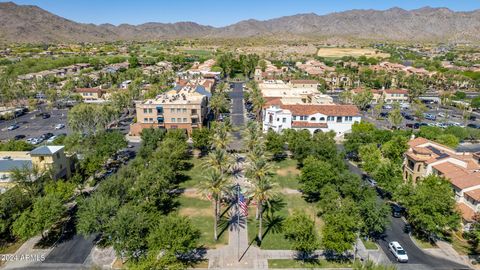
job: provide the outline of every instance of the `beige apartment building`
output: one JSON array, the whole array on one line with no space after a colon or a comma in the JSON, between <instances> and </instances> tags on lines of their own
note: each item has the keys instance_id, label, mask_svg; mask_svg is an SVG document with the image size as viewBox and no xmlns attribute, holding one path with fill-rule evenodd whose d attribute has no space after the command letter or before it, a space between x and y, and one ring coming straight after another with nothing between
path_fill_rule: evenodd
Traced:
<instances>
[{"instance_id":1,"label":"beige apartment building","mask_svg":"<svg viewBox=\"0 0 480 270\"><path fill-rule=\"evenodd\" d=\"M458 152L448 147L423 138L415 138L408 142L409 148L405 154L403 166L403 177L405 181L412 181L416 183L425 177L431 174L442 176L446 178L451 184L457 204L457 207L462 216L464 228L468 230L476 215L480 210L480 153L476 153Z\"/></svg>"},{"instance_id":2,"label":"beige apartment building","mask_svg":"<svg viewBox=\"0 0 480 270\"><path fill-rule=\"evenodd\" d=\"M135 136L139 136L142 130L146 128L181 129L186 130L188 134L191 134L192 130L198 128L202 128L206 119L208 111L208 100L211 96L209 92L205 90L203 86L192 87L188 86L178 90L172 90L164 94L158 96L154 99L145 100L136 104L136 112L137 122L131 125L130 130L130 135Z\"/></svg>"}]
</instances>

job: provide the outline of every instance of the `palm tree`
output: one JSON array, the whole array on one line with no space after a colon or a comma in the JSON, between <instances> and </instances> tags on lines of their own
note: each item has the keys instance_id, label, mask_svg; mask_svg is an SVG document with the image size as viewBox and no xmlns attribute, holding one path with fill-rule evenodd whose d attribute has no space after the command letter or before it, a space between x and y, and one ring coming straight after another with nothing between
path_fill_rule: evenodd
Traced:
<instances>
[{"instance_id":1,"label":"palm tree","mask_svg":"<svg viewBox=\"0 0 480 270\"><path fill-rule=\"evenodd\" d=\"M213 137L213 142L212 144L215 149L227 149L228 146L231 141L231 136L229 132L229 127L223 123L219 123L215 128L215 133Z\"/></svg>"},{"instance_id":2,"label":"palm tree","mask_svg":"<svg viewBox=\"0 0 480 270\"><path fill-rule=\"evenodd\" d=\"M277 183L273 183L266 177L260 179L260 181L256 181L250 191L250 196L252 200L256 202L259 222L258 237L259 241L262 241L262 230L263 214L263 210L265 205L269 207L270 206L270 202L276 195L275 188Z\"/></svg>"},{"instance_id":3,"label":"palm tree","mask_svg":"<svg viewBox=\"0 0 480 270\"><path fill-rule=\"evenodd\" d=\"M205 159L203 165L204 168L213 168L219 171L220 173L225 174L230 169L233 162L233 160L230 154L225 150L220 148L221 149L216 149L210 152Z\"/></svg>"},{"instance_id":4,"label":"palm tree","mask_svg":"<svg viewBox=\"0 0 480 270\"><path fill-rule=\"evenodd\" d=\"M273 174L272 169L271 163L264 157L259 157L261 158L256 158L252 160L250 160L250 164L246 170L245 174L247 177L255 182L258 182Z\"/></svg>"},{"instance_id":5,"label":"palm tree","mask_svg":"<svg viewBox=\"0 0 480 270\"><path fill-rule=\"evenodd\" d=\"M261 137L262 133L259 125L258 122L249 122L245 131L245 139L246 143L245 144L247 152L250 152L254 147L255 146L260 144L261 142Z\"/></svg>"},{"instance_id":6,"label":"palm tree","mask_svg":"<svg viewBox=\"0 0 480 270\"><path fill-rule=\"evenodd\" d=\"M216 93L211 97L210 102L210 106L212 109L214 113L214 118L217 119L221 110L222 112L228 108L228 102L225 96L225 94L221 93Z\"/></svg>"},{"instance_id":7,"label":"palm tree","mask_svg":"<svg viewBox=\"0 0 480 270\"><path fill-rule=\"evenodd\" d=\"M228 186L229 182L227 177L219 171L214 169L208 171L203 180L199 185L199 189L206 198L213 200L214 212L214 240L216 241L218 238L217 229L220 213L220 201L223 195L228 192Z\"/></svg>"}]
</instances>

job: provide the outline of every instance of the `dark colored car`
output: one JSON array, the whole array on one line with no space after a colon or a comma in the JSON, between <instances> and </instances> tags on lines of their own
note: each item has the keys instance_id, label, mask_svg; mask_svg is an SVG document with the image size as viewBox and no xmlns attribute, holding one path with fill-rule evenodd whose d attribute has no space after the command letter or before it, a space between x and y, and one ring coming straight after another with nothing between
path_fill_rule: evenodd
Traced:
<instances>
[{"instance_id":1,"label":"dark colored car","mask_svg":"<svg viewBox=\"0 0 480 270\"><path fill-rule=\"evenodd\" d=\"M476 121L477 119L477 117L475 116L470 116L469 119L471 121Z\"/></svg>"},{"instance_id":2,"label":"dark colored car","mask_svg":"<svg viewBox=\"0 0 480 270\"><path fill-rule=\"evenodd\" d=\"M405 114L404 117L406 120L410 120L413 121L414 119L414 117L408 114Z\"/></svg>"},{"instance_id":3,"label":"dark colored car","mask_svg":"<svg viewBox=\"0 0 480 270\"><path fill-rule=\"evenodd\" d=\"M381 114L380 112L380 117L387 118L389 114L388 112L382 112Z\"/></svg>"},{"instance_id":4,"label":"dark colored car","mask_svg":"<svg viewBox=\"0 0 480 270\"><path fill-rule=\"evenodd\" d=\"M43 113L42 115L42 119L47 119L51 117L51 115L47 113Z\"/></svg>"},{"instance_id":5,"label":"dark colored car","mask_svg":"<svg viewBox=\"0 0 480 270\"><path fill-rule=\"evenodd\" d=\"M54 134L52 133L46 133L40 136L45 140L46 140L54 136Z\"/></svg>"},{"instance_id":6,"label":"dark colored car","mask_svg":"<svg viewBox=\"0 0 480 270\"><path fill-rule=\"evenodd\" d=\"M480 127L478 125L474 124L468 124L467 127L472 128L478 129Z\"/></svg>"},{"instance_id":7,"label":"dark colored car","mask_svg":"<svg viewBox=\"0 0 480 270\"><path fill-rule=\"evenodd\" d=\"M18 134L20 135L16 135L14 138L14 140L20 140L25 138L26 136L22 134Z\"/></svg>"},{"instance_id":8,"label":"dark colored car","mask_svg":"<svg viewBox=\"0 0 480 270\"><path fill-rule=\"evenodd\" d=\"M391 204L392 216L396 218L400 218L401 217L403 212L404 212L404 208L394 203Z\"/></svg>"}]
</instances>

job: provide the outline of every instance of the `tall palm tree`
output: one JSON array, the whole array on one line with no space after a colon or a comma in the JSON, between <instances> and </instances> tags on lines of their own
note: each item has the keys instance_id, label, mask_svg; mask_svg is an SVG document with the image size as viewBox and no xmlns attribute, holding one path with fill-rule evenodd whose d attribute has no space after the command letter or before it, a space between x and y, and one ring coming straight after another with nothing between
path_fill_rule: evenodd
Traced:
<instances>
[{"instance_id":1,"label":"tall palm tree","mask_svg":"<svg viewBox=\"0 0 480 270\"><path fill-rule=\"evenodd\" d=\"M228 146L232 139L229 130L228 126L223 123L219 124L218 123L216 127L215 128L215 133L213 137L213 142L212 144L215 149L227 149Z\"/></svg>"},{"instance_id":2,"label":"tall palm tree","mask_svg":"<svg viewBox=\"0 0 480 270\"><path fill-rule=\"evenodd\" d=\"M217 170L222 174L226 174L229 169L230 169L233 163L233 160L231 155L225 150L220 148L221 149L215 149L208 154L204 161L203 166L205 168L213 168Z\"/></svg>"},{"instance_id":3,"label":"tall palm tree","mask_svg":"<svg viewBox=\"0 0 480 270\"><path fill-rule=\"evenodd\" d=\"M260 157L250 161L250 163L246 170L245 174L247 177L255 182L257 182L261 181L261 180L273 175L271 163L264 157Z\"/></svg>"},{"instance_id":4,"label":"tall palm tree","mask_svg":"<svg viewBox=\"0 0 480 270\"><path fill-rule=\"evenodd\" d=\"M262 130L261 132L260 125L256 122L250 122L247 124L247 128L244 133L245 135L245 145L247 152L250 152L254 147L255 146L260 144L261 142Z\"/></svg>"},{"instance_id":5,"label":"tall palm tree","mask_svg":"<svg viewBox=\"0 0 480 270\"><path fill-rule=\"evenodd\" d=\"M219 171L214 169L208 171L204 177L204 181L199 184L199 189L205 197L213 201L214 215L214 238L215 242L218 238L217 230L220 213L220 201L223 195L228 192L228 188L229 182L227 177Z\"/></svg>"},{"instance_id":6,"label":"tall palm tree","mask_svg":"<svg viewBox=\"0 0 480 270\"><path fill-rule=\"evenodd\" d=\"M257 205L258 219L259 220L258 237L259 241L263 240L262 239L262 230L263 214L264 206L270 206L270 202L276 195L275 189L276 183L271 182L268 177L264 177L259 181L255 181L253 186L251 189L249 194L253 201L255 201Z\"/></svg>"},{"instance_id":7,"label":"tall palm tree","mask_svg":"<svg viewBox=\"0 0 480 270\"><path fill-rule=\"evenodd\" d=\"M212 109L214 113L214 118L217 119L221 110L222 112L228 108L228 102L225 96L225 94L221 93L215 93L211 98L209 104Z\"/></svg>"}]
</instances>

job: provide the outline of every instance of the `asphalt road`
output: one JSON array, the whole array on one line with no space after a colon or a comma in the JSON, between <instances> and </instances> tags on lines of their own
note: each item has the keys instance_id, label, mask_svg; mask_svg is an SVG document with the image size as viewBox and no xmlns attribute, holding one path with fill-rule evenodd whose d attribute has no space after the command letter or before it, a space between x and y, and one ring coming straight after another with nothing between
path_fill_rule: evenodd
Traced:
<instances>
[{"instance_id":1,"label":"asphalt road","mask_svg":"<svg viewBox=\"0 0 480 270\"><path fill-rule=\"evenodd\" d=\"M234 84L233 82L233 89L231 93L230 91L230 97L232 101L231 115L232 125L235 127L243 126L244 124L244 105L243 96L244 98L243 91L243 83L239 83L235 82Z\"/></svg>"},{"instance_id":2,"label":"asphalt road","mask_svg":"<svg viewBox=\"0 0 480 270\"><path fill-rule=\"evenodd\" d=\"M13 139L17 135L24 135L27 137L24 139L30 138L37 137L48 132L55 134L68 133L68 128L66 127L60 130L55 130L55 125L59 124L63 124L67 125L67 109L55 109L51 110L43 110L51 115L51 117L46 119L42 119L41 117L37 117L34 115L40 112L36 111L30 112L24 115L12 120L0 121L0 140L8 140ZM7 131L7 127L15 123L16 122L20 126L19 128L11 131Z\"/></svg>"},{"instance_id":3,"label":"asphalt road","mask_svg":"<svg viewBox=\"0 0 480 270\"><path fill-rule=\"evenodd\" d=\"M408 234L404 232L405 222L400 218L394 218L390 216L390 224L386 229L384 237L376 241L393 264L394 263L399 270L435 269L443 270L444 269L469 269L467 266L461 265L454 262L427 254L417 247ZM398 263L388 247L388 243L392 241L398 241L406 251L409 258L409 263ZM363 172L358 167L354 166L348 162L346 163L351 172L361 176ZM343 146L339 145L339 149L343 149Z\"/></svg>"},{"instance_id":4,"label":"asphalt road","mask_svg":"<svg viewBox=\"0 0 480 270\"><path fill-rule=\"evenodd\" d=\"M73 237L57 245L45 259L44 263L56 263L79 264L83 264L86 259L90 253L94 245L95 235L92 235L86 238L80 235L76 234Z\"/></svg>"}]
</instances>

